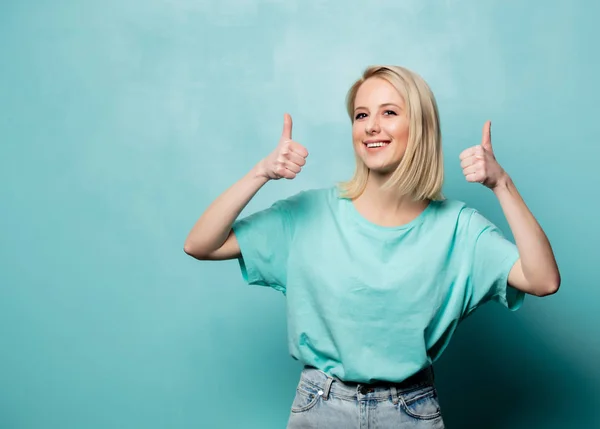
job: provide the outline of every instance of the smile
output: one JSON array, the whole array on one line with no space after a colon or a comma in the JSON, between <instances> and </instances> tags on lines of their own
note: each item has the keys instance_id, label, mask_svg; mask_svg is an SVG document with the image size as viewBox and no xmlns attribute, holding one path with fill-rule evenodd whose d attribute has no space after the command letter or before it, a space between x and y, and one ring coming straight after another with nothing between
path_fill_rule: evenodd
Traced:
<instances>
[{"instance_id":1,"label":"smile","mask_svg":"<svg viewBox=\"0 0 600 429\"><path fill-rule=\"evenodd\" d=\"M367 148L372 149L385 147L389 145L391 143L388 141L380 141L378 142L366 142L364 143Z\"/></svg>"}]
</instances>

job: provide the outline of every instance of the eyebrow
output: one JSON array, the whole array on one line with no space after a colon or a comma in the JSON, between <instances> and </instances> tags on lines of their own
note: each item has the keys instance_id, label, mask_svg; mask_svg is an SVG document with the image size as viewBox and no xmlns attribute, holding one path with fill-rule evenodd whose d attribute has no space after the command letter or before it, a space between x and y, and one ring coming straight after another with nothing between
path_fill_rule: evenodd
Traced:
<instances>
[{"instance_id":1,"label":"eyebrow","mask_svg":"<svg viewBox=\"0 0 600 429\"><path fill-rule=\"evenodd\" d=\"M393 106L399 108L397 109L402 109L400 106L394 103L385 103L383 104L382 104L378 107ZM354 111L361 109L369 110L367 108L362 106L357 106L359 107L355 107Z\"/></svg>"}]
</instances>

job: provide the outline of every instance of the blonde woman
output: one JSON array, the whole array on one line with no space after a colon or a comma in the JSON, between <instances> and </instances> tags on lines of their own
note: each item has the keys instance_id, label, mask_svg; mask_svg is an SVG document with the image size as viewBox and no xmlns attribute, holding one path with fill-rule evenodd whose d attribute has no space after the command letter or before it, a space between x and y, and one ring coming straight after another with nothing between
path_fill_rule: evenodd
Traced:
<instances>
[{"instance_id":1,"label":"blonde woman","mask_svg":"<svg viewBox=\"0 0 600 429\"><path fill-rule=\"evenodd\" d=\"M489 121L484 125L481 144L466 149L459 158L466 181L482 183L496 194L515 239L516 245L504 238L499 229L475 210L456 200L446 199L441 195L444 174L439 119L435 98L425 81L417 74L399 66L371 66L349 90L346 107L351 120L356 169L353 179L335 186L308 190L274 203L270 208L238 220L239 214L259 189L271 180L295 178L305 164L309 152L292 138L292 120L285 114L283 133L276 149L212 203L196 223L185 242L185 252L200 260L238 259L243 277L249 284L273 287L286 295L290 354L304 364L287 428L444 428L443 420L434 383L432 365L446 347L459 322L487 301L495 301L514 311L521 306L525 294L544 296L557 292L561 278L549 242L508 175L493 156Z\"/></svg>"}]
</instances>

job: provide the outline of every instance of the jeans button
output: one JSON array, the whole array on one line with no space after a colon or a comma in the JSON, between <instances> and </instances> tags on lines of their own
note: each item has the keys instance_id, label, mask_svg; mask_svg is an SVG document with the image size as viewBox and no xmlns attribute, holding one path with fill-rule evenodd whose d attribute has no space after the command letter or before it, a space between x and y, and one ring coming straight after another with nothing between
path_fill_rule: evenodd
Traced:
<instances>
[{"instance_id":1,"label":"jeans button","mask_svg":"<svg viewBox=\"0 0 600 429\"><path fill-rule=\"evenodd\" d=\"M359 390L360 393L364 395L367 395L365 394L369 393L370 389L366 386L362 385Z\"/></svg>"}]
</instances>

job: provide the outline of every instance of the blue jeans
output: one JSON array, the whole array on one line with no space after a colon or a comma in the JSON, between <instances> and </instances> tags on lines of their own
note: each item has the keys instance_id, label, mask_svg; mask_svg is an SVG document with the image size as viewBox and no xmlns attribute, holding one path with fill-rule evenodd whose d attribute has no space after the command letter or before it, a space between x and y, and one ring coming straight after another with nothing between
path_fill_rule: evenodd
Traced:
<instances>
[{"instance_id":1,"label":"blue jeans","mask_svg":"<svg viewBox=\"0 0 600 429\"><path fill-rule=\"evenodd\" d=\"M443 429L444 425L436 392L433 381L433 372L428 372L425 378L411 385L399 387L392 385L371 386L354 383L345 383L314 368L305 367L302 372L292 406L287 428L292 429L324 428L331 429L384 429L388 428L401 429L406 428Z\"/></svg>"}]
</instances>

